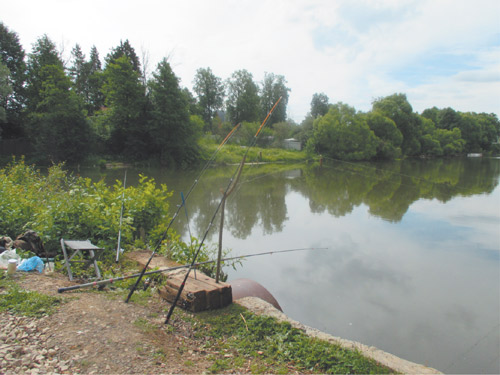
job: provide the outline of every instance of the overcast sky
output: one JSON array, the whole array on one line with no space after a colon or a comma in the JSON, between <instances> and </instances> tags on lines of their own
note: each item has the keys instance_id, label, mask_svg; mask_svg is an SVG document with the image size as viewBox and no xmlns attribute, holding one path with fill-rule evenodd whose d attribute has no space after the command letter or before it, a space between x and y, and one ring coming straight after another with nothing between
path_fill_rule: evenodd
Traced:
<instances>
[{"instance_id":1,"label":"overcast sky","mask_svg":"<svg viewBox=\"0 0 500 375\"><path fill-rule=\"evenodd\" d=\"M161 59L168 56L175 73L181 80L181 85L190 89L197 69L208 67L220 78L226 79L236 70L245 69L252 73L255 81L259 83L267 72L284 76L291 90L287 115L300 123L310 108L313 93L325 93L332 103L343 102L362 111L370 110L373 99L399 92L407 94L409 102L417 113L435 105L439 108L451 107L457 110L500 114L500 0L275 0L138 0L0 0L0 20L12 31L17 33L26 52L31 52L33 43L45 33L67 56L77 42L88 57L92 45L97 46L101 59L122 40L128 39L140 57L143 52L148 52L150 70L154 70Z\"/></svg>"}]
</instances>

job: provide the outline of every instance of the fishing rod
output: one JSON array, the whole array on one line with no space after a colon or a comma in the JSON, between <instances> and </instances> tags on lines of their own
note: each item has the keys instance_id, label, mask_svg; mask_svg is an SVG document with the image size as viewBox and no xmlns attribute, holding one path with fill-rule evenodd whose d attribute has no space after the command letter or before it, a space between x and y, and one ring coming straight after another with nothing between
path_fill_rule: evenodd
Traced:
<instances>
[{"instance_id":1,"label":"fishing rod","mask_svg":"<svg viewBox=\"0 0 500 375\"><path fill-rule=\"evenodd\" d=\"M124 199L126 184L127 173L127 169L125 169L124 180L123 184L122 201L120 217L119 225L118 240L116 254L116 263L118 263L119 259L120 250L121 234L122 224L124 205Z\"/></svg>"},{"instance_id":2,"label":"fishing rod","mask_svg":"<svg viewBox=\"0 0 500 375\"><path fill-rule=\"evenodd\" d=\"M198 183L203 174L215 157L220 150L227 142L239 127L240 127L241 123L238 123L227 135L221 143L214 152L201 171L193 183L181 204L178 207L168 225L161 238L156 245L150 257L144 267L141 273L133 287L131 289L124 303L128 303L130 299L141 280L145 272L151 261L163 242L165 240L169 230L187 199L195 187Z\"/></svg>"},{"instance_id":3,"label":"fishing rod","mask_svg":"<svg viewBox=\"0 0 500 375\"><path fill-rule=\"evenodd\" d=\"M142 274L140 273L135 274L106 279L67 287L58 288L58 293L94 286L100 286L113 283L119 281L138 277ZM244 255L225 258L221 259L221 261L229 261L258 256L269 255L290 252L320 250L326 250L329 248L298 248L296 249L291 249L274 251L270 251ZM167 272L190 267L189 263L184 265L177 266L145 272L144 275L149 275ZM215 259L195 263L194 266L198 266L217 262L219 260Z\"/></svg>"},{"instance_id":4,"label":"fishing rod","mask_svg":"<svg viewBox=\"0 0 500 375\"><path fill-rule=\"evenodd\" d=\"M225 203L227 198L232 192L235 188L239 180L246 158L246 154L241 161L239 169L237 173L236 178L229 188L224 194L222 199L221 210L220 226L219 231L218 257L216 276L216 283L219 283L220 271L222 252L222 239L224 223Z\"/></svg>"},{"instance_id":5,"label":"fishing rod","mask_svg":"<svg viewBox=\"0 0 500 375\"><path fill-rule=\"evenodd\" d=\"M204 242L209 232L217 214L222 205L225 200L226 194L231 188L234 179L237 174L240 173L243 166L246 158L250 149L254 146L258 138L260 132L267 122L267 121L278 104L281 101L282 97L280 97L271 109L267 115L259 128L256 133L251 143L247 149L243 157L242 161L240 165L235 171L229 182L217 207L213 215L196 252L194 256L190 266L187 271L183 281L179 288L178 292L168 312L165 322L167 325L178 301L183 290L188 277L190 272L193 267L200 252Z\"/></svg>"}]
</instances>

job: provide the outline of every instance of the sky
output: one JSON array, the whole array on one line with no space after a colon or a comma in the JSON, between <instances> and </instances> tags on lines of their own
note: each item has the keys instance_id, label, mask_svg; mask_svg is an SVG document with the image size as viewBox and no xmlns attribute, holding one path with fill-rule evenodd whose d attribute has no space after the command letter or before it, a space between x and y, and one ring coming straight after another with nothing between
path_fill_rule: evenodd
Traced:
<instances>
[{"instance_id":1,"label":"sky","mask_svg":"<svg viewBox=\"0 0 500 375\"><path fill-rule=\"evenodd\" d=\"M500 118L500 0L224 0L144 0L140 1L124 0L0 0L0 21L12 31L17 33L25 51L29 53L37 39L45 34L56 44L68 61L73 47L78 43L88 58L92 45L97 47L102 61L111 49L128 39L139 57L147 56L149 72L154 71L158 63L166 56L183 87L191 89L197 69L209 67L215 75L224 80L237 70L245 69L252 74L255 82L260 83L266 72L284 76L291 91L288 106L288 116L299 124L309 112L313 93L325 93L331 103L343 102L360 111L370 111L373 99L404 92L416 113L435 106L439 108L450 107L458 111L496 113Z\"/></svg>"}]
</instances>

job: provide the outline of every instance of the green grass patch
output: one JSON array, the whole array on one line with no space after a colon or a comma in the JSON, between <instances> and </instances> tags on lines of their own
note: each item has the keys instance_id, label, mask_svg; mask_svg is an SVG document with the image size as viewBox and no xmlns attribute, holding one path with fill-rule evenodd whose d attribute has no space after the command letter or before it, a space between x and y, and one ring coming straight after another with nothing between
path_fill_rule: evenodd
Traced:
<instances>
[{"instance_id":1,"label":"green grass patch","mask_svg":"<svg viewBox=\"0 0 500 375\"><path fill-rule=\"evenodd\" d=\"M156 331L157 330L157 326L152 323L148 320L144 318L139 318L135 320L133 324L138 328L145 333L151 333Z\"/></svg>"},{"instance_id":2,"label":"green grass patch","mask_svg":"<svg viewBox=\"0 0 500 375\"><path fill-rule=\"evenodd\" d=\"M349 350L325 341L309 337L302 331L293 327L287 322L278 323L274 318L256 315L240 306L234 304L229 307L218 311L199 314L200 325L196 334L202 337L211 337L213 343L222 350L226 349L236 353L240 356L252 358L252 365L251 372L256 373L287 373L289 366L300 372L331 373L364 373L389 373L394 372L370 359L366 358L358 351ZM218 372L230 369L234 370L232 366L236 364L233 358L216 358L209 371Z\"/></svg>"},{"instance_id":3,"label":"green grass patch","mask_svg":"<svg viewBox=\"0 0 500 375\"><path fill-rule=\"evenodd\" d=\"M36 292L24 290L14 282L3 278L0 283L0 312L8 311L15 314L33 317L38 317L53 313L62 301L62 298L50 296Z\"/></svg>"},{"instance_id":4,"label":"green grass patch","mask_svg":"<svg viewBox=\"0 0 500 375\"><path fill-rule=\"evenodd\" d=\"M255 162L274 163L292 163L303 162L310 158L305 151L288 150L277 148L264 148L252 147L249 151L247 157L247 163ZM244 154L246 153L248 148L247 146L232 145L225 145L218 153L215 162L218 164L233 164L240 163ZM199 145L202 149L202 155L206 156L207 159L214 153L218 146L214 143L206 143Z\"/></svg>"}]
</instances>

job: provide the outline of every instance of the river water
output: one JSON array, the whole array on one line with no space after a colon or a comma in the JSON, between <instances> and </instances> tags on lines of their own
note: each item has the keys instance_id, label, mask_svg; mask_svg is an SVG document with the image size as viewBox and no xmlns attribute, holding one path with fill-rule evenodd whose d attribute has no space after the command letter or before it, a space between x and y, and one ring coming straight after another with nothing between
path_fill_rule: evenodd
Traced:
<instances>
[{"instance_id":1,"label":"river water","mask_svg":"<svg viewBox=\"0 0 500 375\"><path fill-rule=\"evenodd\" d=\"M322 167L305 165L246 166L236 188L226 202L223 244L232 256L301 248L317 249L247 258L237 269L224 267L229 279L250 278L262 284L274 295L287 315L294 319L328 333L379 348L408 360L430 366L447 373L500 373L500 160L493 158L464 158L448 160L419 160L384 163L349 163L328 160ZM225 189L236 166L210 169L204 174L187 202L188 216L180 215L176 221L176 228L188 242L188 232L202 239L221 197L220 188ZM180 191L186 193L200 171L174 172L158 169L128 170L128 183L133 184L139 172L152 177L174 190L172 205L181 203ZM217 246L219 217L208 234L206 243ZM105 177L110 182L123 178L123 170L108 170Z\"/></svg>"}]
</instances>

